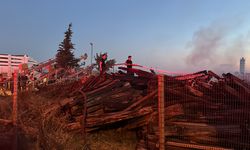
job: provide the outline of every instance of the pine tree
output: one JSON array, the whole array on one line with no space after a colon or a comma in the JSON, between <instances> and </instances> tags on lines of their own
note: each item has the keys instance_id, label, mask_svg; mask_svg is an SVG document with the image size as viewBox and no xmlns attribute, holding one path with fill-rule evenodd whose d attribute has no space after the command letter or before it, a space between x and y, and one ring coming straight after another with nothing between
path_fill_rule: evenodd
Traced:
<instances>
[{"instance_id":1,"label":"pine tree","mask_svg":"<svg viewBox=\"0 0 250 150\"><path fill-rule=\"evenodd\" d=\"M74 49L74 45L71 41L72 35L73 33L71 27L72 29L72 24L70 23L66 32L65 33L65 37L63 41L59 44L59 49L57 50L56 59L57 66L63 68L67 69L75 67L79 66L78 65L79 59L76 59L74 56L74 52L73 54Z\"/></svg>"}]
</instances>

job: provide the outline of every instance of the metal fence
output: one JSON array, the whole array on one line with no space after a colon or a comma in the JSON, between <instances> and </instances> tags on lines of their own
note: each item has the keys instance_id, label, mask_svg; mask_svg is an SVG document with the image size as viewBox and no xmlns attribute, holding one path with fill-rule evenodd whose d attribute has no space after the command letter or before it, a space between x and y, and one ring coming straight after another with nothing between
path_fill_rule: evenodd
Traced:
<instances>
[{"instance_id":1,"label":"metal fence","mask_svg":"<svg viewBox=\"0 0 250 150\"><path fill-rule=\"evenodd\" d=\"M165 119L165 128L164 126L165 143L166 149L178 149L182 148L187 149L230 149L245 150L250 149L250 86L244 81L229 73L219 76L210 71L203 71L193 74L178 76L173 78L168 76L164 76L165 111L164 109ZM159 124L159 133L160 129L162 125ZM162 82L162 80L158 80L158 82ZM158 112L162 112L159 109Z\"/></svg>"},{"instance_id":2,"label":"metal fence","mask_svg":"<svg viewBox=\"0 0 250 150\"><path fill-rule=\"evenodd\" d=\"M157 106L157 117L150 121L145 129L145 140L147 149L202 149L223 150L227 149L246 150L250 149L250 85L237 77L229 73L220 76L210 71L203 71L195 73L177 76L159 75L157 80L148 84L148 91L150 94L150 88L158 87L158 95L157 99L152 99ZM14 93L18 88L18 79L15 75L15 87L12 79L2 85ZM15 102L13 104L13 123L16 119L17 107ZM75 80L76 78L66 78L55 83L58 83L67 80ZM17 95L14 94L13 101L15 100ZM23 88L19 87L19 91Z\"/></svg>"}]
</instances>

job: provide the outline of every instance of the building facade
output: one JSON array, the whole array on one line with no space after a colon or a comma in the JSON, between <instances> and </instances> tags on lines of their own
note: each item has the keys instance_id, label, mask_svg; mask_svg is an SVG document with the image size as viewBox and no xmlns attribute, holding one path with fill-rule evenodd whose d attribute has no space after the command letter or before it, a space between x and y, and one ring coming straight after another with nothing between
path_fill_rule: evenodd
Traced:
<instances>
[{"instance_id":1,"label":"building facade","mask_svg":"<svg viewBox=\"0 0 250 150\"><path fill-rule=\"evenodd\" d=\"M244 74L245 72L245 60L243 56L240 60L240 74Z\"/></svg>"},{"instance_id":2,"label":"building facade","mask_svg":"<svg viewBox=\"0 0 250 150\"><path fill-rule=\"evenodd\" d=\"M20 65L25 64L27 64L29 67L33 65L37 64L37 61L36 61L27 55L16 55L4 54L0 54L0 74L6 74L7 76L11 76L11 75L14 71L14 70L18 69Z\"/></svg>"}]
</instances>

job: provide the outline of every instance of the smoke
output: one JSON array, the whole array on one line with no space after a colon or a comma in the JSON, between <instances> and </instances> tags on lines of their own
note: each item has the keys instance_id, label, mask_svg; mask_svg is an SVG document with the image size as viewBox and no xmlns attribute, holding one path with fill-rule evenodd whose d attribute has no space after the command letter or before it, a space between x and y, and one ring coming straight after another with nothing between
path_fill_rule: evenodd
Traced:
<instances>
[{"instance_id":1,"label":"smoke","mask_svg":"<svg viewBox=\"0 0 250 150\"><path fill-rule=\"evenodd\" d=\"M200 28L198 31L194 32L193 37L190 43L188 44L190 52L186 58L186 63L188 66L188 68L205 69L209 69L213 70L217 73L238 71L239 61L241 57L244 57L245 53L250 45L249 35L243 36L237 36L233 38L230 34L234 34L234 28L224 25L216 23L213 23L209 26L204 28Z\"/></svg>"},{"instance_id":2,"label":"smoke","mask_svg":"<svg viewBox=\"0 0 250 150\"><path fill-rule=\"evenodd\" d=\"M218 63L211 65L211 69L218 73L224 73L229 72L233 73L237 71L239 71L239 62L241 57L245 57L246 52L248 47L249 47L249 38L245 36L239 36L225 43L225 47L220 51L220 55L218 55L217 60L218 58Z\"/></svg>"},{"instance_id":3,"label":"smoke","mask_svg":"<svg viewBox=\"0 0 250 150\"><path fill-rule=\"evenodd\" d=\"M226 36L226 29L214 23L209 26L204 28L200 28L199 30L194 33L192 41L189 43L189 47L191 50L190 54L187 56L186 61L188 65L197 66L209 66L213 64L217 61L217 53L223 42Z\"/></svg>"}]
</instances>

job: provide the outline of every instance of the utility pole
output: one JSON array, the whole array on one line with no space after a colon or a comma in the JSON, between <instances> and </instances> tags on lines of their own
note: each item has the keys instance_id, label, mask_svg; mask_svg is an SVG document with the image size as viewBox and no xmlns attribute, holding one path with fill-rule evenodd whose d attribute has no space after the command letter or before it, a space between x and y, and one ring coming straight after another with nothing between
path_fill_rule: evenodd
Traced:
<instances>
[{"instance_id":1,"label":"utility pole","mask_svg":"<svg viewBox=\"0 0 250 150\"><path fill-rule=\"evenodd\" d=\"M91 41L90 46L91 44L91 66L92 64L93 52L93 43Z\"/></svg>"}]
</instances>

